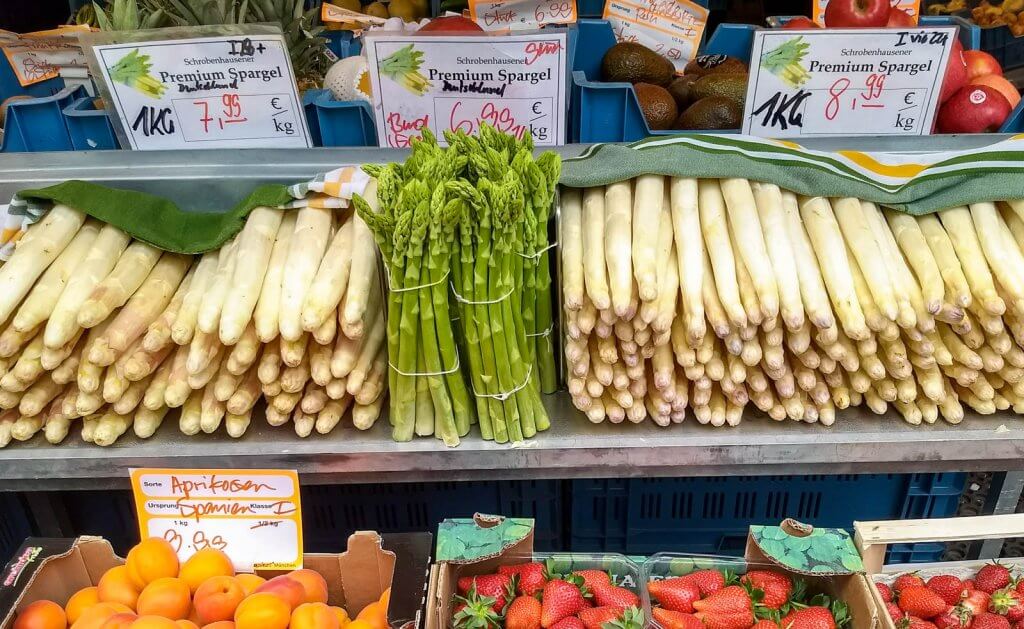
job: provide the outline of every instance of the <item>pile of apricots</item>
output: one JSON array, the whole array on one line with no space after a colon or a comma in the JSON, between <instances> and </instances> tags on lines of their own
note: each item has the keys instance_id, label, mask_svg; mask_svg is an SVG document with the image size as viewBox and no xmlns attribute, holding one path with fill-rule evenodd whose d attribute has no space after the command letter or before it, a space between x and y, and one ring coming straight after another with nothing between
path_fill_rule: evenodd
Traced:
<instances>
[{"instance_id":1,"label":"pile of apricots","mask_svg":"<svg viewBox=\"0 0 1024 629\"><path fill-rule=\"evenodd\" d=\"M385 629L390 590L384 592L380 599L366 607L352 620L343 608L327 605L328 593L327 583L319 573L305 568L267 580L254 574L236 574L228 555L213 548L200 550L182 564L169 543L160 538L148 538L130 550L124 565L109 569L95 586L87 587L74 594L63 607L53 601L41 600L26 606L16 617L14 629Z\"/></svg>"}]
</instances>

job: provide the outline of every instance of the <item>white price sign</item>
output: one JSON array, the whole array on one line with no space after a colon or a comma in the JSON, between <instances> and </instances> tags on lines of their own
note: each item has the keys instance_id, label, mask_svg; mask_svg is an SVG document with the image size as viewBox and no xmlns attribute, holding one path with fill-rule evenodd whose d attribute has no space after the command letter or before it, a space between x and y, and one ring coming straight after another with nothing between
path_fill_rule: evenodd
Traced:
<instances>
[{"instance_id":1,"label":"white price sign","mask_svg":"<svg viewBox=\"0 0 1024 629\"><path fill-rule=\"evenodd\" d=\"M257 568L283 570L301 568L303 548L298 476L295 471L275 470L220 470L132 469L131 477L141 537L161 537L170 542L183 562L200 549L213 548L226 552L238 571L250 571Z\"/></svg>"},{"instance_id":2,"label":"white price sign","mask_svg":"<svg viewBox=\"0 0 1024 629\"><path fill-rule=\"evenodd\" d=\"M412 139L420 137L422 128L429 128L442 144L444 130L461 130L473 135L483 123L520 138L530 133L538 146L562 145L566 132L566 33L511 35L499 37L381 33L367 34L365 43L371 75L379 145L400 148L408 147Z\"/></svg>"},{"instance_id":3,"label":"white price sign","mask_svg":"<svg viewBox=\"0 0 1024 629\"><path fill-rule=\"evenodd\" d=\"M792 30L762 30L755 32L742 129L743 133L769 137L805 137L839 135L922 135L931 133L946 66L957 31L956 26L936 28Z\"/></svg>"},{"instance_id":4,"label":"white price sign","mask_svg":"<svg viewBox=\"0 0 1024 629\"><path fill-rule=\"evenodd\" d=\"M122 145L139 150L190 149L201 148L310 147L311 143L289 58L287 45L281 35L234 35L158 41L93 45L93 76L102 77L108 102L116 113Z\"/></svg>"},{"instance_id":5,"label":"white price sign","mask_svg":"<svg viewBox=\"0 0 1024 629\"><path fill-rule=\"evenodd\" d=\"M577 20L576 0L468 0L469 11L474 21L486 31L503 32L518 30L533 30L547 24L574 24Z\"/></svg>"},{"instance_id":6,"label":"white price sign","mask_svg":"<svg viewBox=\"0 0 1024 629\"><path fill-rule=\"evenodd\" d=\"M688 0L607 0L603 14L604 19L609 20L617 40L640 43L669 59L678 71L682 72L688 62L696 56L709 14L708 9Z\"/></svg>"}]
</instances>

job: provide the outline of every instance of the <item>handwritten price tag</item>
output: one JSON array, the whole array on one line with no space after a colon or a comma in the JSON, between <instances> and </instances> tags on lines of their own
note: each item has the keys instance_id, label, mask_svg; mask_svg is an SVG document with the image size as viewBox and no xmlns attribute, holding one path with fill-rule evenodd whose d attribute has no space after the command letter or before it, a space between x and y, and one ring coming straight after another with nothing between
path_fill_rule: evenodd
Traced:
<instances>
[{"instance_id":1,"label":"handwritten price tag","mask_svg":"<svg viewBox=\"0 0 1024 629\"><path fill-rule=\"evenodd\" d=\"M102 76L101 91L117 113L117 129L122 145L141 150L208 148L307 147L311 144L286 45L281 35L232 36L92 45L93 76ZM86 41L98 36L88 34Z\"/></svg>"},{"instance_id":2,"label":"handwritten price tag","mask_svg":"<svg viewBox=\"0 0 1024 629\"><path fill-rule=\"evenodd\" d=\"M755 32L744 116L743 133L770 137L806 137L836 135L923 135L931 132L946 65L956 34L956 27L898 29L763 30Z\"/></svg>"},{"instance_id":3,"label":"handwritten price tag","mask_svg":"<svg viewBox=\"0 0 1024 629\"><path fill-rule=\"evenodd\" d=\"M708 10L688 0L608 0L602 16L610 22L617 40L636 42L644 45L671 60L677 71L682 71L687 63L696 55L708 19Z\"/></svg>"},{"instance_id":4,"label":"handwritten price tag","mask_svg":"<svg viewBox=\"0 0 1024 629\"><path fill-rule=\"evenodd\" d=\"M501 37L395 34L391 33L369 34L365 43L371 75L378 135L381 146L405 148L428 127L442 143L444 130L460 130L474 134L484 122L520 138L530 133L537 145L550 146L564 144L566 119L566 36L564 32L552 34L513 34Z\"/></svg>"},{"instance_id":5,"label":"handwritten price tag","mask_svg":"<svg viewBox=\"0 0 1024 629\"><path fill-rule=\"evenodd\" d=\"M916 23L920 15L920 8L921 0L890 0L891 5L894 9L898 9L906 12L913 18ZM819 24L824 25L824 11L830 0L815 0L813 6L813 11L812 20Z\"/></svg>"},{"instance_id":6,"label":"handwritten price tag","mask_svg":"<svg viewBox=\"0 0 1024 629\"><path fill-rule=\"evenodd\" d=\"M133 469L131 477L141 537L161 537L169 541L183 561L199 550L216 547L228 554L237 570L270 569L288 570L302 567L302 530L298 477L295 471L267 470L205 470Z\"/></svg>"},{"instance_id":7,"label":"handwritten price tag","mask_svg":"<svg viewBox=\"0 0 1024 629\"><path fill-rule=\"evenodd\" d=\"M532 30L547 24L571 24L577 22L577 9L575 0L469 0L469 12L473 19L486 31L503 32L519 30Z\"/></svg>"}]
</instances>

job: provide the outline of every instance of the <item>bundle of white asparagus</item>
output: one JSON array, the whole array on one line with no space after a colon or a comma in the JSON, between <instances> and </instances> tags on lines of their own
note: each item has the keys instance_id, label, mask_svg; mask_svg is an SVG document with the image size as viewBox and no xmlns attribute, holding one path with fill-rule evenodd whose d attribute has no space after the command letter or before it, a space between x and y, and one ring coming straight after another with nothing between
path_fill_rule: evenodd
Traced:
<instances>
[{"instance_id":1,"label":"bundle of white asparagus","mask_svg":"<svg viewBox=\"0 0 1024 629\"><path fill-rule=\"evenodd\" d=\"M910 424L962 421L965 405L982 415L1008 409L1024 412L1024 201L970 204L918 218L854 198L802 197L773 185L738 179L705 180L642 176L603 187L563 190L561 214L562 277L566 335L567 384L575 404L592 422L653 419L659 426L683 421L688 407L700 423L736 425L749 401L772 418L833 424L837 410L862 404L881 415L892 405Z\"/></svg>"},{"instance_id":2,"label":"bundle of white asparagus","mask_svg":"<svg viewBox=\"0 0 1024 629\"><path fill-rule=\"evenodd\" d=\"M379 416L386 390L385 330L375 244L365 224L350 211L309 208L287 211L262 207L253 210L239 235L219 249L196 257L165 252L60 204L27 231L9 261L0 268L0 420L0 447L13 439L26 440L41 430L50 443L60 443L79 418L84 441L110 446L130 428L141 438L151 437L171 409L180 407L179 427L184 434L213 433L222 425L233 438L245 433L261 395L266 399L266 421L275 426L291 421L299 436L332 431L350 406L355 427L368 429Z\"/></svg>"}]
</instances>

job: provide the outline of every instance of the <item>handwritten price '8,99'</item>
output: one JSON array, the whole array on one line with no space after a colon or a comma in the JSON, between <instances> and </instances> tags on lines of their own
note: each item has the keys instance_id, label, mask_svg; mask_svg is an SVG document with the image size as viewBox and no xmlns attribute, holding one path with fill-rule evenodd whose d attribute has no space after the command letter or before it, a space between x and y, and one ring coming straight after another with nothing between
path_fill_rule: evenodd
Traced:
<instances>
[{"instance_id":1,"label":"handwritten price '8,99'","mask_svg":"<svg viewBox=\"0 0 1024 629\"><path fill-rule=\"evenodd\" d=\"M489 102L484 103L475 119L471 116L467 118L468 114L459 112L463 109L463 102L457 102L450 113L449 128L454 131L461 130L468 134L472 135L476 133L481 123L486 122L498 130L512 135L521 140L528 131L528 127L517 122L510 108L506 107L499 107L493 103Z\"/></svg>"},{"instance_id":2,"label":"handwritten price '8,99'","mask_svg":"<svg viewBox=\"0 0 1024 629\"><path fill-rule=\"evenodd\" d=\"M216 535L209 539L203 530L197 530L192 534L190 544L193 550L197 551L209 548L214 548L219 550L223 550L229 545L220 535ZM167 529L163 537L175 548L175 552L180 553L183 547L187 542L181 533L174 529Z\"/></svg>"},{"instance_id":3,"label":"handwritten price '8,99'","mask_svg":"<svg viewBox=\"0 0 1024 629\"><path fill-rule=\"evenodd\" d=\"M539 4L535 9L535 18L538 23L544 23L570 19L573 15L573 0L557 0L553 2Z\"/></svg>"},{"instance_id":4,"label":"handwritten price '8,99'","mask_svg":"<svg viewBox=\"0 0 1024 629\"><path fill-rule=\"evenodd\" d=\"M871 103L880 97L884 88L886 78L885 74L872 73L865 80L864 89L850 101L850 109L856 109L859 100L863 101L862 106L867 107L882 107ZM830 121L834 120L840 112L842 105L841 97L845 94L851 85L850 79L844 77L836 80L828 89L829 97L824 110L826 119Z\"/></svg>"}]
</instances>

